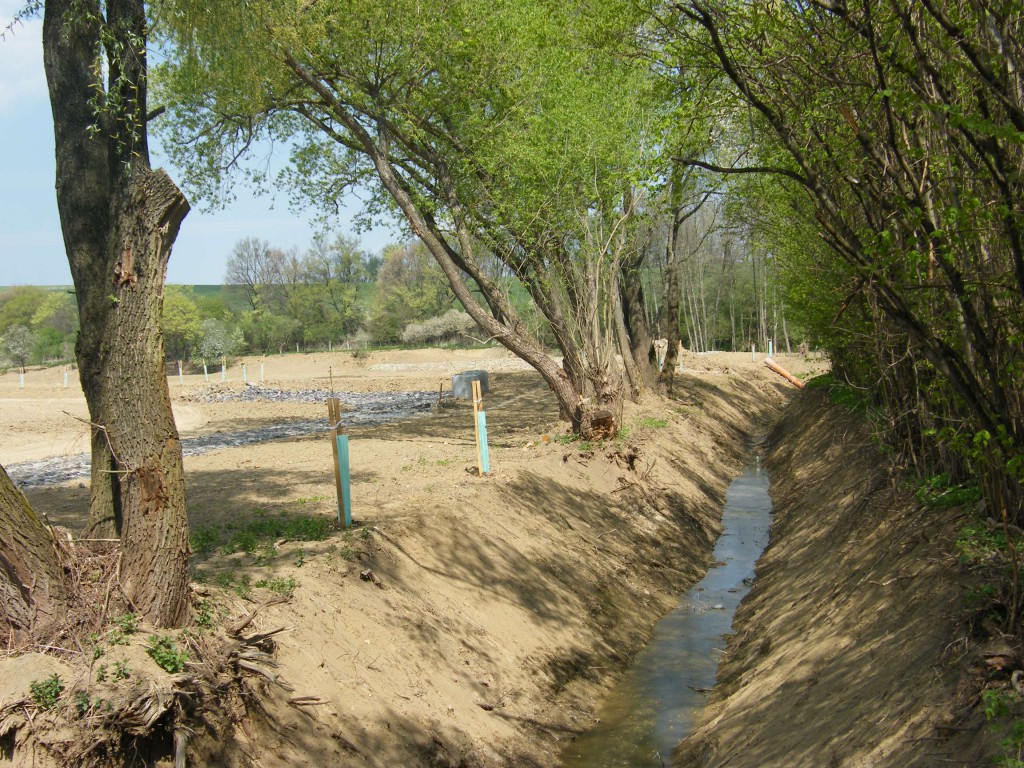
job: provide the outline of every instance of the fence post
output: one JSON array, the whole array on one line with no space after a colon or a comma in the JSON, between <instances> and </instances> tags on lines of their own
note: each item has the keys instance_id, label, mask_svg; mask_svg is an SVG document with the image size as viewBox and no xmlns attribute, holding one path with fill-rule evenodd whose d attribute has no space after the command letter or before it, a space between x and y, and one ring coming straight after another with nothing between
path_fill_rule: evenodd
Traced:
<instances>
[{"instance_id":1,"label":"fence post","mask_svg":"<svg viewBox=\"0 0 1024 768\"><path fill-rule=\"evenodd\" d=\"M482 394L480 380L472 380L472 388L476 437L479 473L483 476L489 473L489 454L487 442L486 423L486 416L483 406Z\"/></svg>"},{"instance_id":2,"label":"fence post","mask_svg":"<svg viewBox=\"0 0 1024 768\"><path fill-rule=\"evenodd\" d=\"M350 470L348 438L341 423L341 404L338 398L330 397L328 401L328 409L331 432L337 498L338 502L338 521L348 527L352 525L350 485Z\"/></svg>"}]
</instances>

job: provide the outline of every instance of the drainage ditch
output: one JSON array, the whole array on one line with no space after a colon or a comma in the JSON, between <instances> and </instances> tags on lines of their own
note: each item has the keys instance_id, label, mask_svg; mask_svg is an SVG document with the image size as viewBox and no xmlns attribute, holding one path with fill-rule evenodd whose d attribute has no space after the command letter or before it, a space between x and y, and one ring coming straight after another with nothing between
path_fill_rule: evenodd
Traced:
<instances>
[{"instance_id":1,"label":"drainage ditch","mask_svg":"<svg viewBox=\"0 0 1024 768\"><path fill-rule=\"evenodd\" d=\"M687 735L714 685L717 670L736 609L753 582L755 564L768 541L772 507L768 491L769 481L758 456L729 487L723 514L723 531L714 548L714 563L702 581L687 590L677 607L659 622L649 643L636 657L633 664L607 696L598 713L599 724L566 746L561 755L563 768L661 768L670 764L672 750Z\"/></svg>"}]
</instances>

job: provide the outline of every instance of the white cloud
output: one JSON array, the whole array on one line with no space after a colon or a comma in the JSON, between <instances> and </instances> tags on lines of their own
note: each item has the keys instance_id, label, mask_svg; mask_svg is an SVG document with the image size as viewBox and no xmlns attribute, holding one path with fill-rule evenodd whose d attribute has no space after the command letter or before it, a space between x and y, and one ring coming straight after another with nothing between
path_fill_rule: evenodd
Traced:
<instances>
[{"instance_id":1,"label":"white cloud","mask_svg":"<svg viewBox=\"0 0 1024 768\"><path fill-rule=\"evenodd\" d=\"M24 99L47 99L47 89L43 67L41 38L42 30L42 19L29 19L22 23L11 25L15 8L8 8L3 6L16 6L18 3L1 3L0 8L0 30L7 30L0 42L0 110L7 111Z\"/></svg>"}]
</instances>

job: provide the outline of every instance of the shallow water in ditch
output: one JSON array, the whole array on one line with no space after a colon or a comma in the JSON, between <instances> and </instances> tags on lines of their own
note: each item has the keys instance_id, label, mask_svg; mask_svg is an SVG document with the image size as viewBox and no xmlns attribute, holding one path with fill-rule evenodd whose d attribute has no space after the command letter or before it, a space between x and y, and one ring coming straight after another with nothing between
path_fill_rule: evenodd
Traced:
<instances>
[{"instance_id":1,"label":"shallow water in ditch","mask_svg":"<svg viewBox=\"0 0 1024 768\"><path fill-rule=\"evenodd\" d=\"M610 691L598 713L599 724L565 747L561 755L563 768L659 768L669 765L672 750L688 733L714 684L717 668L736 609L752 583L756 561L767 544L772 508L768 493L769 479L757 460L730 484L723 513L723 532L716 544L713 557L716 563L702 581L690 588L673 610L657 624L650 643L640 652L621 681Z\"/></svg>"}]
</instances>

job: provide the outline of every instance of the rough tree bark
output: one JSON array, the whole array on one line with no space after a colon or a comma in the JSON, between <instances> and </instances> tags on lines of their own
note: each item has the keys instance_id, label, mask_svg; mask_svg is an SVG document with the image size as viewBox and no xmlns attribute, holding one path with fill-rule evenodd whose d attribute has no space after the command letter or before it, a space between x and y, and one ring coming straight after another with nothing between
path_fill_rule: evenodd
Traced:
<instances>
[{"instance_id":1,"label":"rough tree bark","mask_svg":"<svg viewBox=\"0 0 1024 768\"><path fill-rule=\"evenodd\" d=\"M190 206L165 172L150 169L146 131L146 27L143 0L46 0L43 31L44 59L53 115L56 149L56 192L65 244L78 299L81 330L75 352L93 426L93 457L90 514L91 532L121 535L120 579L128 598L142 615L159 626L180 626L188 618L188 531L181 449L171 410L164 365L164 347L159 325L166 269L171 247ZM99 62L106 55L107 84L104 88Z\"/></svg>"},{"instance_id":2,"label":"rough tree bark","mask_svg":"<svg viewBox=\"0 0 1024 768\"><path fill-rule=\"evenodd\" d=\"M67 607L67 592L53 536L34 513L24 496L14 485L4 469L0 465L0 635L18 637L34 626L43 626L62 617Z\"/></svg>"}]
</instances>

